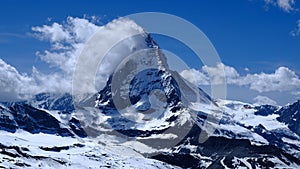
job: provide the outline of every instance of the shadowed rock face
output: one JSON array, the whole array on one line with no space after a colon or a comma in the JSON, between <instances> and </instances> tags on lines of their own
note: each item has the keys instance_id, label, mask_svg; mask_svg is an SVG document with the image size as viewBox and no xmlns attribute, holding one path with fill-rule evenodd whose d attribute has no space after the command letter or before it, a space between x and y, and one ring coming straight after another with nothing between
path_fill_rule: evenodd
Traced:
<instances>
[{"instance_id":1,"label":"shadowed rock face","mask_svg":"<svg viewBox=\"0 0 300 169\"><path fill-rule=\"evenodd\" d=\"M58 110L62 112L63 113L70 113L74 111L75 109L73 102L73 100L72 95L67 93L61 94L42 93L36 95L29 101L27 103L34 106L34 107L41 108L48 110Z\"/></svg>"},{"instance_id":2,"label":"shadowed rock face","mask_svg":"<svg viewBox=\"0 0 300 169\"><path fill-rule=\"evenodd\" d=\"M124 104L120 108L126 108L127 104L135 105L137 112L145 113L147 117L145 121L155 118L162 119L165 123L163 127L153 128L135 128L136 122L122 116L115 104L113 93L122 96L124 92L121 86L112 88L113 76L109 78L104 88L85 102L81 103L81 106L88 105L94 108L96 103L96 108L105 117L109 117L102 123L107 123L117 133L131 138L142 137L141 143L150 144L154 147L162 146L162 141L170 143L162 138L150 138L167 132L175 134L187 127L188 132L172 147L163 153L153 155L149 157L183 168L237 168L241 167L264 168L274 168L278 167L293 168L300 166L300 142L299 138L300 132L300 101L279 109L274 106L269 105L254 107L244 105L244 109L254 109L253 115L257 117L265 117L276 115L276 122L288 125L283 129L268 129L263 122L254 125L242 123L234 120L234 116L224 112L220 122L215 120L216 129L212 136L203 142L198 141L201 132L207 132L207 128L202 124L206 121L211 120L209 113L206 109L196 110L189 108L189 103L198 101L202 104L212 105L218 108L222 108L202 90L186 81L176 72L169 70L167 64L164 69L149 68L137 73L129 83L128 100L121 97L117 101ZM68 94L57 95L46 93L42 93L35 96L32 100L13 103L1 103L0 108L0 130L11 132L21 129L33 134L44 133L68 137L87 137L86 131L82 127L82 122L72 115L76 114L72 96ZM0 153L12 156L27 156L23 149L16 147L11 147L0 144L0 148L17 151L18 155L5 151ZM39 147L45 151L66 151L72 148L82 146L69 146ZM191 117L183 125L177 121L184 108ZM145 39L146 46L153 48L157 45L150 36ZM151 57L155 51L151 51L141 59L150 63L154 61ZM150 114L163 110L159 108L168 109L169 117L164 117L165 110L158 117ZM258 137L268 143L258 144L253 141L253 137ZM129 60L128 64L130 68L138 65L137 60ZM54 111L66 118L62 120L48 111ZM89 132L94 132L95 136L100 135L96 129L91 128ZM165 63L167 58L160 54L160 60ZM124 74L120 73L116 80L122 80ZM235 114L246 113L241 110L236 110ZM218 127L222 125L232 128ZM153 103L153 94L156 98ZM246 131L240 133L239 130Z\"/></svg>"},{"instance_id":3,"label":"shadowed rock face","mask_svg":"<svg viewBox=\"0 0 300 169\"><path fill-rule=\"evenodd\" d=\"M40 133L53 134L63 136L69 136L73 137L75 134L81 137L85 137L86 136L83 130L80 126L79 121L73 118L69 121L66 127L62 127L61 122L47 112L29 105L24 102L20 102L16 103L5 103L8 105L5 107L0 105L0 129L11 132L16 132L17 129L22 129L29 132L33 134Z\"/></svg>"},{"instance_id":4,"label":"shadowed rock face","mask_svg":"<svg viewBox=\"0 0 300 169\"><path fill-rule=\"evenodd\" d=\"M231 168L237 168L250 165L255 168L255 166L261 168L271 168L275 167L279 164L284 164L288 166L292 164L300 165L300 160L277 147L273 145L261 145L263 146L252 145L248 139L233 139L222 137L217 137L213 136L203 143L198 143L198 137L201 130L198 126L194 126L190 133L188 135L181 143L177 145L176 152L174 148L172 153L165 153L154 156L152 158L185 168L222 168L226 167ZM192 145L196 147L194 152L187 148L186 149L186 145ZM275 158L279 160L271 160Z\"/></svg>"},{"instance_id":5,"label":"shadowed rock face","mask_svg":"<svg viewBox=\"0 0 300 169\"><path fill-rule=\"evenodd\" d=\"M266 117L275 114L279 115L278 122L284 122L289 125L291 131L281 130L268 130L261 124L254 126L245 125L232 121L232 117L224 115L224 119L219 122L222 124L234 123L232 124L246 129L253 134L257 134L269 142L269 144L261 145L255 145L250 140L245 137L241 138L240 134L230 131L225 128L221 128L215 132L215 136L212 136L203 143L199 143L199 137L202 127L195 124L185 138L172 149L168 152L152 156L151 158L184 168L222 168L226 167L231 168L247 167L268 168L275 168L279 166L300 166L300 160L295 156L289 153L288 149L292 149L300 152L300 146L285 142L282 138L288 138L297 141L297 137L292 136L293 132L297 133L298 125L290 118L299 115L298 110L300 107L298 102L282 109L270 105L254 107L254 115ZM130 99L133 105L140 101L146 104L142 109L148 106L148 95L152 89L164 90L163 81L161 72L151 70L142 73L143 80L141 83L136 79L132 82ZM100 103L106 103L99 106L103 113L110 115L117 115L118 113L114 106L111 94L111 78L104 89L100 91L97 98ZM115 124L119 132L130 137L142 136L146 137L164 132L166 130L138 130L122 128L118 128L120 124L128 122L124 119L114 118L111 124ZM182 92L175 87L174 92L177 97L166 96L168 104L173 106L178 104L186 99ZM200 89L199 92L203 103L214 103L209 96ZM207 120L207 114L203 112L194 112L197 116L196 120L201 121ZM221 135L227 132L227 138ZM168 83L171 85L178 86L177 84ZM177 83L179 78L177 77L175 82ZM193 150L189 148L192 144ZM175 111L180 110L180 108Z\"/></svg>"},{"instance_id":6,"label":"shadowed rock face","mask_svg":"<svg viewBox=\"0 0 300 169\"><path fill-rule=\"evenodd\" d=\"M289 129L291 130L300 136L300 100L298 100L298 101L292 104L286 106L279 109L276 107L271 105L267 105L256 107L257 111L255 114L257 115L261 115L266 116L274 114L278 114L280 116L276 119L279 121L284 123L288 125Z\"/></svg>"},{"instance_id":7,"label":"shadowed rock face","mask_svg":"<svg viewBox=\"0 0 300 169\"><path fill-rule=\"evenodd\" d=\"M300 100L298 100L298 101L292 104L282 108L277 112L275 112L281 116L277 118L279 119L278 120L287 124L289 128L300 136Z\"/></svg>"},{"instance_id":8,"label":"shadowed rock face","mask_svg":"<svg viewBox=\"0 0 300 169\"><path fill-rule=\"evenodd\" d=\"M245 138L241 139L236 133L231 133L230 137L216 136L212 136L203 143L199 143L199 135L202 130L202 128L195 124L185 138L175 146L168 153L164 153L153 156L151 158L184 168L224 168L224 166L231 168L235 168L249 166L261 168L276 168L276 166L300 166L299 159L285 150L285 146L291 147L295 150L300 151L296 144L283 142L282 138L289 138L297 141L297 137L292 137L289 133L293 131L296 133L299 107L299 102L294 103L278 110L271 106L264 106L257 108L256 116L266 116L274 114L279 115L278 120L287 124L291 130L289 132L281 130L269 131L262 125L254 126L244 126L237 123L236 126L241 126L250 130L254 133L258 134L264 137L270 143L267 145L256 145L251 143L250 139ZM59 135L67 137L72 137L76 135L84 138L86 135L79 121L75 118L70 116L66 128L62 127L60 121L46 111L35 107L24 102L16 103L3 103L0 107L0 126L2 130L14 132L18 129L22 129L31 133L43 133ZM109 81L107 87L102 90L98 98L102 101L109 103L102 107L102 112L108 114L114 111L113 103L107 102L110 98ZM143 136L150 136L158 133L165 132L162 130L147 130L145 131L124 129L119 132L130 137ZM43 148L48 151L64 150L69 150L66 147ZM197 112L198 120L206 120L206 114ZM143 97L137 98L141 94L137 94L136 100L131 100L134 102L147 98ZM219 133L226 132L226 128L216 131L216 135ZM175 99L167 103L179 103L180 99ZM114 124L125 123L116 118ZM220 123L231 123L230 120L221 120ZM137 91L145 90L139 86ZM153 71L154 75L158 75L160 73ZM156 80L156 84L162 81ZM53 100L46 99L47 101L52 102ZM46 103L49 105L55 106L54 104ZM194 146L193 150L188 147ZM67 112L71 115L74 112ZM71 105L66 104L67 107Z\"/></svg>"}]
</instances>

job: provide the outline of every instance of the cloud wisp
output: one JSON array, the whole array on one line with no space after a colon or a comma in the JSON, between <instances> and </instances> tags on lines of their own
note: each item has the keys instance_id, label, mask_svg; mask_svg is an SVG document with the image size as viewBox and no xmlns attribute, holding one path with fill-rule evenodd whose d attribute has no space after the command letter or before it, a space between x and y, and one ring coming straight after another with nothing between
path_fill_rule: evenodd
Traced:
<instances>
[{"instance_id":1,"label":"cloud wisp","mask_svg":"<svg viewBox=\"0 0 300 169\"><path fill-rule=\"evenodd\" d=\"M296 36L300 35L300 19L299 21L298 19L296 28L292 31L291 30L291 34L292 36Z\"/></svg>"},{"instance_id":2,"label":"cloud wisp","mask_svg":"<svg viewBox=\"0 0 300 169\"><path fill-rule=\"evenodd\" d=\"M277 103L277 102L273 100L266 96L263 96L259 95L253 99L255 105L275 105L276 107Z\"/></svg>"},{"instance_id":3,"label":"cloud wisp","mask_svg":"<svg viewBox=\"0 0 300 169\"><path fill-rule=\"evenodd\" d=\"M296 2L294 1L296 0L264 0L267 5L273 5L278 7L285 12L290 12L295 10L294 6Z\"/></svg>"},{"instance_id":4,"label":"cloud wisp","mask_svg":"<svg viewBox=\"0 0 300 169\"><path fill-rule=\"evenodd\" d=\"M295 11L299 10L296 7L295 9L296 0L264 0L264 1L267 6L271 5L279 7L279 8L285 12L289 13ZM294 36L298 36L300 33L300 20L298 20L297 23L296 28L294 30L290 31L290 35Z\"/></svg>"}]
</instances>

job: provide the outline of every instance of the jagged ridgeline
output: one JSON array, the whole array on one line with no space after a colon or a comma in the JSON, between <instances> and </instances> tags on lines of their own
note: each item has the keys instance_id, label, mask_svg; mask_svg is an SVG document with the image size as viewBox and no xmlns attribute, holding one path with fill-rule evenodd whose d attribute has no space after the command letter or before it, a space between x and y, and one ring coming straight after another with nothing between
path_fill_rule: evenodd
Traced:
<instances>
[{"instance_id":1,"label":"jagged ridgeline","mask_svg":"<svg viewBox=\"0 0 300 169\"><path fill-rule=\"evenodd\" d=\"M78 105L74 104L72 95L68 93L63 94L41 93L28 100L15 102L3 102L0 106L0 149L0 168L87 168L124 168L128 167L137 168L277 168L300 168L300 128L299 124L300 102L281 107L267 105L258 107L237 101L214 99L198 87L188 82L175 71L169 69L166 58L152 38L147 34L139 37L137 41L140 47L134 50L147 49L142 53L138 53L123 61L108 78L104 87L83 101ZM85 116L83 122L78 114Z\"/></svg>"}]
</instances>

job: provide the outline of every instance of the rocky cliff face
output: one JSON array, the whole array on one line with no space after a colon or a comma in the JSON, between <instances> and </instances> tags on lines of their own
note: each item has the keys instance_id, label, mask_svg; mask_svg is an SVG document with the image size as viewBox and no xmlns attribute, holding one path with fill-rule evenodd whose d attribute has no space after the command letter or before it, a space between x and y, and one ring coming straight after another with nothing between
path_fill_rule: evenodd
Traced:
<instances>
[{"instance_id":1,"label":"rocky cliff face","mask_svg":"<svg viewBox=\"0 0 300 169\"><path fill-rule=\"evenodd\" d=\"M149 49L130 58L114 72L107 81L105 87L93 96L78 105L74 104L71 94L58 94L42 93L27 101L8 103L1 103L0 108L1 149L0 158L2 167L22 168L27 167L33 168L54 166L59 168L76 167L107 168L116 167L125 168L129 166L135 168L277 168L300 168L300 133L299 118L300 102L281 107L268 105L255 107L253 105L236 101L212 99L202 90L185 80L176 72L169 69L165 58L152 38L148 35L143 42L145 47ZM123 156L131 154L128 158Z\"/></svg>"}]
</instances>

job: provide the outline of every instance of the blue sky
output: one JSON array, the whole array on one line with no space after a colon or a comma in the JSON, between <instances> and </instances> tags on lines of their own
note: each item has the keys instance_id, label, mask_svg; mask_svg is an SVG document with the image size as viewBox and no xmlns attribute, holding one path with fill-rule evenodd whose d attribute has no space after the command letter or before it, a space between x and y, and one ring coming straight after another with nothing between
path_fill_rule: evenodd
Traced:
<instances>
[{"instance_id":1,"label":"blue sky","mask_svg":"<svg viewBox=\"0 0 300 169\"><path fill-rule=\"evenodd\" d=\"M17 68L21 72L25 72L30 73L33 65L40 69L43 73L49 71L48 66L35 55L35 51L42 51L49 48L49 43L40 41L30 35L32 26L39 26L56 22L62 22L69 16L77 17L90 16L99 16L100 22L104 24L118 17L139 12L160 12L169 13L184 18L199 27L208 37L216 48L223 63L233 67L241 74L246 74L245 68L249 68L251 73L261 73L259 72L271 73L281 66L287 67L300 75L300 63L299 59L300 53L300 36L292 36L291 31L297 29L297 22L300 18L300 2L296 2L293 6L294 10L288 12L278 6L271 4L266 4L264 0L204 0L194 1L188 0L182 1L170 0L162 1L156 0L140 2L141 1L95 1L57 0L39 1L27 0L25 1L7 0L0 2L0 18L1 22L0 29L0 58ZM158 43L162 43L167 42L158 40Z\"/></svg>"}]
</instances>

